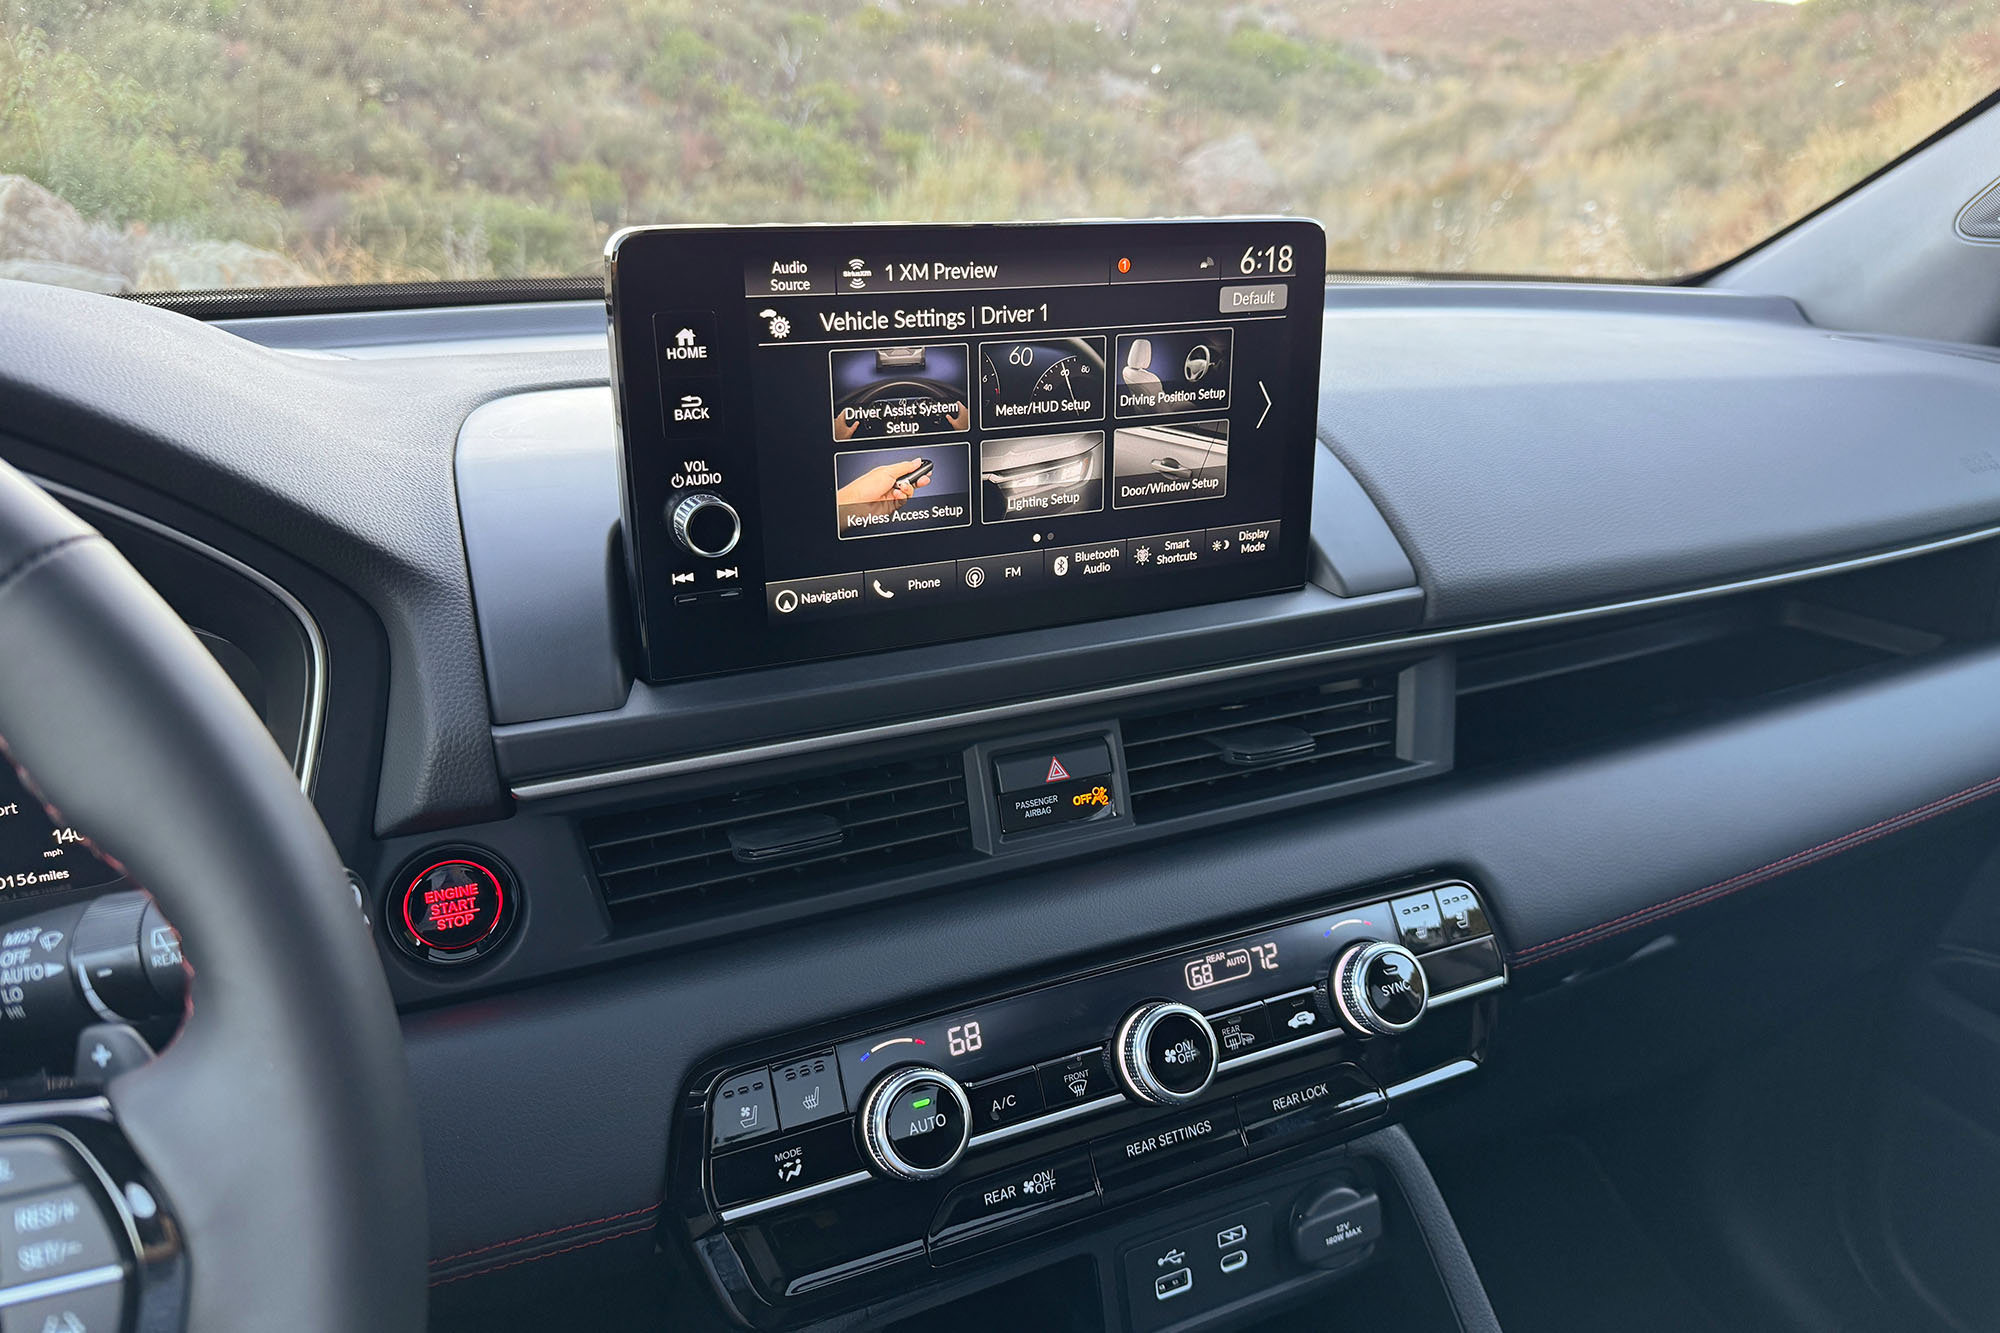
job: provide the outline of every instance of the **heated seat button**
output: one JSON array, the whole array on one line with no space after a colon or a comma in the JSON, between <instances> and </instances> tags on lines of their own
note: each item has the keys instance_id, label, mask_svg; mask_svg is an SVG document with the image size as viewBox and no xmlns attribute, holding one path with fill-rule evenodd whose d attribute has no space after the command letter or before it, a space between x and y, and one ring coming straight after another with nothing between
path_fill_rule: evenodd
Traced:
<instances>
[{"instance_id":1,"label":"heated seat button","mask_svg":"<svg viewBox=\"0 0 2000 1333\"><path fill-rule=\"evenodd\" d=\"M719 1149L729 1144L770 1134L779 1128L779 1118L768 1070L760 1069L734 1075L718 1084L711 1100L711 1145Z\"/></svg>"},{"instance_id":2,"label":"heated seat button","mask_svg":"<svg viewBox=\"0 0 2000 1333\"><path fill-rule=\"evenodd\" d=\"M862 1170L852 1123L845 1119L714 1157L709 1170L717 1205L723 1208L802 1189Z\"/></svg>"},{"instance_id":3,"label":"heated seat button","mask_svg":"<svg viewBox=\"0 0 2000 1333\"><path fill-rule=\"evenodd\" d=\"M1044 1108L1043 1092L1035 1069L1031 1068L1005 1076L972 1085L966 1090L972 1105L974 1134L983 1134L1040 1114Z\"/></svg>"},{"instance_id":4,"label":"heated seat button","mask_svg":"<svg viewBox=\"0 0 2000 1333\"><path fill-rule=\"evenodd\" d=\"M118 1263L120 1259L106 1219L88 1190L80 1184L59 1190L14 1198L0 1206L0 1285L13 1285L64 1276Z\"/></svg>"},{"instance_id":5,"label":"heated seat button","mask_svg":"<svg viewBox=\"0 0 2000 1333\"><path fill-rule=\"evenodd\" d=\"M1052 1111L1114 1095L1118 1091L1106 1061L1103 1047L1098 1047L1063 1059L1039 1065L1037 1070L1046 1109Z\"/></svg>"},{"instance_id":6,"label":"heated seat button","mask_svg":"<svg viewBox=\"0 0 2000 1333\"><path fill-rule=\"evenodd\" d=\"M1439 947L1447 942L1443 919L1436 894L1424 892L1392 901L1391 906L1403 944L1413 951L1420 952Z\"/></svg>"},{"instance_id":7,"label":"heated seat button","mask_svg":"<svg viewBox=\"0 0 2000 1333\"><path fill-rule=\"evenodd\" d=\"M1481 904L1471 888L1462 884L1451 884L1436 889L1436 896L1442 917L1445 934L1449 941L1458 942L1490 934L1490 929Z\"/></svg>"},{"instance_id":8,"label":"heated seat button","mask_svg":"<svg viewBox=\"0 0 2000 1333\"><path fill-rule=\"evenodd\" d=\"M1156 1121L1129 1132L1093 1141L1089 1148L1097 1175L1107 1195L1130 1191L1155 1189L1232 1163L1246 1157L1234 1108L1226 1102L1218 1105L1185 1109L1179 1116Z\"/></svg>"},{"instance_id":9,"label":"heated seat button","mask_svg":"<svg viewBox=\"0 0 2000 1333\"><path fill-rule=\"evenodd\" d=\"M1236 1098L1236 1106L1250 1154L1255 1156L1306 1141L1320 1141L1381 1116L1386 1108L1386 1097L1372 1079L1355 1065L1344 1064L1310 1076L1300 1077Z\"/></svg>"},{"instance_id":10,"label":"heated seat button","mask_svg":"<svg viewBox=\"0 0 2000 1333\"><path fill-rule=\"evenodd\" d=\"M997 1242L1001 1230L1032 1219L1045 1224L1096 1204L1096 1185L1088 1152L1078 1148L1021 1163L1014 1168L958 1186L946 1197L930 1227L933 1248Z\"/></svg>"},{"instance_id":11,"label":"heated seat button","mask_svg":"<svg viewBox=\"0 0 2000 1333\"><path fill-rule=\"evenodd\" d=\"M769 1072L780 1124L787 1130L800 1129L845 1113L846 1107L836 1059L830 1051L785 1065L773 1067Z\"/></svg>"}]
</instances>

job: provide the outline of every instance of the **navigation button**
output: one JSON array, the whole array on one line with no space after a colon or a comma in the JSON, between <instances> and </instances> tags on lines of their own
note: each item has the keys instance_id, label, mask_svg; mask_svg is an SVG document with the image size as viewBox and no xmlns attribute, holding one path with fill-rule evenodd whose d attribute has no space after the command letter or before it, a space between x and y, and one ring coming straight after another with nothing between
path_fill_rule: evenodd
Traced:
<instances>
[{"instance_id":1,"label":"navigation button","mask_svg":"<svg viewBox=\"0 0 2000 1333\"><path fill-rule=\"evenodd\" d=\"M719 1084L712 1098L711 1145L719 1147L775 1132L779 1127L777 1110L768 1071L759 1069L733 1076Z\"/></svg>"},{"instance_id":2,"label":"navigation button","mask_svg":"<svg viewBox=\"0 0 2000 1333\"><path fill-rule=\"evenodd\" d=\"M931 1245L936 1248L1003 1239L994 1233L1032 1219L1045 1223L1056 1220L1053 1215L1095 1206L1098 1196L1089 1156L1081 1147L1023 1162L1010 1170L976 1180L951 1190L931 1224Z\"/></svg>"},{"instance_id":3,"label":"navigation button","mask_svg":"<svg viewBox=\"0 0 2000 1333\"><path fill-rule=\"evenodd\" d=\"M1117 1089L1101 1046L1072 1056L1037 1066L1037 1075L1042 1087L1046 1108L1051 1111L1113 1095Z\"/></svg>"},{"instance_id":4,"label":"navigation button","mask_svg":"<svg viewBox=\"0 0 2000 1333\"><path fill-rule=\"evenodd\" d=\"M863 606L863 576L858 572L766 584L767 610L773 622L807 622L848 614Z\"/></svg>"},{"instance_id":5,"label":"navigation button","mask_svg":"<svg viewBox=\"0 0 2000 1333\"><path fill-rule=\"evenodd\" d=\"M1041 1113L1044 1108L1044 1098L1036 1070L1031 1067L1006 1076L971 1085L967 1090L973 1113L973 1133L981 1134L1024 1120Z\"/></svg>"},{"instance_id":6,"label":"navigation button","mask_svg":"<svg viewBox=\"0 0 2000 1333\"><path fill-rule=\"evenodd\" d=\"M870 606L907 606L926 605L953 595L958 585L955 561L944 561L935 563L868 571L863 579L865 599Z\"/></svg>"},{"instance_id":7,"label":"navigation button","mask_svg":"<svg viewBox=\"0 0 2000 1333\"><path fill-rule=\"evenodd\" d=\"M1232 562L1276 555L1281 524L1273 521L1268 523L1258 523L1206 529L1206 546L1210 557L1216 560Z\"/></svg>"},{"instance_id":8,"label":"navigation button","mask_svg":"<svg viewBox=\"0 0 2000 1333\"><path fill-rule=\"evenodd\" d=\"M831 1051L771 1069L770 1076L780 1124L786 1130L796 1130L845 1113L847 1108L836 1061Z\"/></svg>"},{"instance_id":9,"label":"navigation button","mask_svg":"<svg viewBox=\"0 0 2000 1333\"><path fill-rule=\"evenodd\" d=\"M1210 561L1206 530L1196 530L1148 538L1131 538L1127 542L1128 563L1132 576L1143 577L1157 573L1178 572Z\"/></svg>"},{"instance_id":10,"label":"navigation button","mask_svg":"<svg viewBox=\"0 0 2000 1333\"><path fill-rule=\"evenodd\" d=\"M1089 1148L1098 1177L1108 1195L1138 1189L1156 1189L1245 1158L1235 1107L1226 1102L1217 1105L1188 1108L1177 1117L1153 1122L1130 1132L1093 1141Z\"/></svg>"},{"instance_id":11,"label":"navigation button","mask_svg":"<svg viewBox=\"0 0 2000 1333\"><path fill-rule=\"evenodd\" d=\"M1046 579L1044 551L1033 551L1013 554L959 560L956 565L961 596L981 597L1039 586Z\"/></svg>"},{"instance_id":12,"label":"navigation button","mask_svg":"<svg viewBox=\"0 0 2000 1333\"><path fill-rule=\"evenodd\" d=\"M806 1188L862 1169L852 1123L844 1119L749 1148L720 1155L710 1162L711 1181L718 1207L726 1207Z\"/></svg>"},{"instance_id":13,"label":"navigation button","mask_svg":"<svg viewBox=\"0 0 2000 1333\"><path fill-rule=\"evenodd\" d=\"M1050 579L1084 583L1099 581L1119 575L1127 564L1127 542L1111 541L1081 546L1051 549L1047 554Z\"/></svg>"}]
</instances>

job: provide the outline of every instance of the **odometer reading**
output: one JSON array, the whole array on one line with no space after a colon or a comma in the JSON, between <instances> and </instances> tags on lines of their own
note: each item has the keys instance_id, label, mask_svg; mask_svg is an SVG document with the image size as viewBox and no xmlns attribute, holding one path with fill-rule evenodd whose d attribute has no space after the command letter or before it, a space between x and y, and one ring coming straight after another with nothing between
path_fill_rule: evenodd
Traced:
<instances>
[{"instance_id":1,"label":"odometer reading","mask_svg":"<svg viewBox=\"0 0 2000 1333\"><path fill-rule=\"evenodd\" d=\"M7 764L0 762L0 895L20 896L71 889L94 888L120 880L120 874L97 856L84 835L74 827L56 825Z\"/></svg>"}]
</instances>

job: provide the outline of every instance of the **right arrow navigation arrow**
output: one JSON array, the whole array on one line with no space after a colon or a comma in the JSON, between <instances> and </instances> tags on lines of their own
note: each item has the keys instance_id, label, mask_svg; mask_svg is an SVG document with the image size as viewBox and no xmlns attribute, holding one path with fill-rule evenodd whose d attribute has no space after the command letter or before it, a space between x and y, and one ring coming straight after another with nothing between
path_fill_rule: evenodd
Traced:
<instances>
[{"instance_id":1,"label":"right arrow navigation arrow","mask_svg":"<svg viewBox=\"0 0 2000 1333\"><path fill-rule=\"evenodd\" d=\"M1265 407L1256 424L1256 428L1261 428L1271 409L1273 403L1264 382L1260 380L1258 386L1264 398Z\"/></svg>"}]
</instances>

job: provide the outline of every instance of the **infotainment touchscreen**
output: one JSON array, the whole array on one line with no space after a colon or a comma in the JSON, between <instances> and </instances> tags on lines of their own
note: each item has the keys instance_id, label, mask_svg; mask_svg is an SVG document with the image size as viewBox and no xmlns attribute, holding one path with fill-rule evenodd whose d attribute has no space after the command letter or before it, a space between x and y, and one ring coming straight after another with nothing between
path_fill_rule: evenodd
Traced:
<instances>
[{"instance_id":1,"label":"infotainment touchscreen","mask_svg":"<svg viewBox=\"0 0 2000 1333\"><path fill-rule=\"evenodd\" d=\"M647 677L663 680L1147 612L1296 588L1305 581L1324 274L1324 233L1309 220L631 229L614 236L606 252L614 382L623 441L624 529Z\"/></svg>"}]
</instances>

